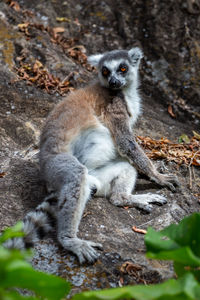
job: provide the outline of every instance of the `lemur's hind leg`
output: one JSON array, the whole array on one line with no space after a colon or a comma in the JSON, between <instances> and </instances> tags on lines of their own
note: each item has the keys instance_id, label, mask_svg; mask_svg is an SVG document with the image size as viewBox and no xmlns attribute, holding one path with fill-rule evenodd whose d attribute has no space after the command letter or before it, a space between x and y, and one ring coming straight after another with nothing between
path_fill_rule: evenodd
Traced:
<instances>
[{"instance_id":1,"label":"lemur's hind leg","mask_svg":"<svg viewBox=\"0 0 200 300\"><path fill-rule=\"evenodd\" d=\"M89 173L98 179L101 185L97 187L97 191L95 195L95 196L106 197L110 197L113 190L113 185L116 180L118 180L119 185L116 184L116 188L122 193L123 192L127 194L131 194L131 193L134 188L136 180L137 174L135 170L129 163L125 161L120 160L118 161L113 161L102 167L89 171Z\"/></svg>"},{"instance_id":2,"label":"lemur's hind leg","mask_svg":"<svg viewBox=\"0 0 200 300\"><path fill-rule=\"evenodd\" d=\"M110 202L115 205L118 206L123 206L136 207L144 210L148 212L149 212L153 209L152 203L163 204L167 202L166 198L163 196L156 194L151 193L135 195L131 194L130 185L129 181L132 175L132 183L134 182L135 185L136 175L136 171L132 166L126 167L128 168L124 168L118 177L117 177L113 180L111 189Z\"/></svg>"},{"instance_id":3,"label":"lemur's hind leg","mask_svg":"<svg viewBox=\"0 0 200 300\"><path fill-rule=\"evenodd\" d=\"M135 186L137 175L135 168L131 166L128 162L124 161L119 162L113 162L102 168L98 170L93 171L92 174L98 178L101 183L101 188L96 195L109 196L110 201L113 205L120 206L125 206L136 207L144 210L150 212L152 208L152 203L163 204L167 202L166 197L156 194L150 193L137 195L133 195L132 192Z\"/></svg>"},{"instance_id":4,"label":"lemur's hind leg","mask_svg":"<svg viewBox=\"0 0 200 300\"><path fill-rule=\"evenodd\" d=\"M59 154L47 160L47 165L45 165L45 173L44 171L46 181L50 189L58 191L57 222L58 240L63 247L77 255L78 258L81 264L86 260L92 263L98 256L98 252L94 249L95 247L99 248L103 247L99 243L95 243L91 241L82 240L77 237L78 227L86 204L93 190L98 184L98 180L88 174L87 169L82 165L78 161L75 157L67 154Z\"/></svg>"}]
</instances>

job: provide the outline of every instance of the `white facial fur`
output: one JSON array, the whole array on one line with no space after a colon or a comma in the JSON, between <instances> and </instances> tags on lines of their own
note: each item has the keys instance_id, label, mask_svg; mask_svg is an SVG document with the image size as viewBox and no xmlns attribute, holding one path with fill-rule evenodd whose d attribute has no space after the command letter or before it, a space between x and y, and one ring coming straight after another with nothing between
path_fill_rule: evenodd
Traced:
<instances>
[{"instance_id":1,"label":"white facial fur","mask_svg":"<svg viewBox=\"0 0 200 300\"><path fill-rule=\"evenodd\" d=\"M136 47L131 49L128 51L123 50L115 51L109 53L99 54L93 55L88 58L88 62L94 66L98 68L98 74L101 85L108 88L111 88L109 84L111 77L114 77L120 84L120 89L123 89L133 84L137 89L137 73L140 61L143 55L141 49ZM128 71L124 74L119 72L119 68L120 64L124 64L128 67ZM102 76L102 68L105 67L109 70L109 76Z\"/></svg>"},{"instance_id":2,"label":"white facial fur","mask_svg":"<svg viewBox=\"0 0 200 300\"><path fill-rule=\"evenodd\" d=\"M109 76L108 77L104 77L102 74L101 69L98 70L98 75L100 82L102 86L110 88L109 87L109 81L111 77L113 77L120 81L123 88L125 86L127 82L127 78L118 72L117 71L120 64L124 62L128 65L128 61L122 60L124 59L116 60L112 59L114 60L105 61L103 65L103 66L107 67L110 72Z\"/></svg>"},{"instance_id":3,"label":"white facial fur","mask_svg":"<svg viewBox=\"0 0 200 300\"><path fill-rule=\"evenodd\" d=\"M92 66L97 67L100 60L103 56L103 54L95 54L97 55L93 55L89 56L87 60Z\"/></svg>"}]
</instances>

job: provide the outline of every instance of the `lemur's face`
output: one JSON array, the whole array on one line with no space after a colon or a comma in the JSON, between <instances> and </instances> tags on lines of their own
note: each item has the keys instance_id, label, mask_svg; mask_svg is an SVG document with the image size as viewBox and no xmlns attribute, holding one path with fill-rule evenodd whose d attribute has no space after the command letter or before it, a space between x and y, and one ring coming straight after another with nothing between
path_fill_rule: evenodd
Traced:
<instances>
[{"instance_id":1,"label":"lemur's face","mask_svg":"<svg viewBox=\"0 0 200 300\"><path fill-rule=\"evenodd\" d=\"M98 70L99 74L99 78L102 85L111 89L120 89L127 85L129 83L131 68L130 64L127 59L114 60L116 59L110 60L106 60L106 59L101 62L101 63Z\"/></svg>"},{"instance_id":2,"label":"lemur's face","mask_svg":"<svg viewBox=\"0 0 200 300\"><path fill-rule=\"evenodd\" d=\"M142 57L142 51L138 48L134 48L128 51L124 50L117 50L105 53L106 54L100 54L94 55L89 57L88 61L93 65L97 67L98 71L99 79L102 86L112 89L122 89L128 86L136 80L137 80L137 72L140 60Z\"/></svg>"}]
</instances>

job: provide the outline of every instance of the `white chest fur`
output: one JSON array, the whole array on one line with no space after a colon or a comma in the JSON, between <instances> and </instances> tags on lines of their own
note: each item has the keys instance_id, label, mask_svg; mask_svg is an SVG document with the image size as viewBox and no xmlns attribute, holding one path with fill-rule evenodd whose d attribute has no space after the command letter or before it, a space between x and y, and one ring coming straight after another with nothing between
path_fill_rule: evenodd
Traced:
<instances>
[{"instance_id":1,"label":"white chest fur","mask_svg":"<svg viewBox=\"0 0 200 300\"><path fill-rule=\"evenodd\" d=\"M99 123L99 127L95 128L91 128L87 130L77 137L72 146L72 154L83 164L87 167L89 171L103 166L116 157L117 153L110 132L106 127Z\"/></svg>"},{"instance_id":2,"label":"white chest fur","mask_svg":"<svg viewBox=\"0 0 200 300\"><path fill-rule=\"evenodd\" d=\"M87 167L89 171L99 168L105 165L110 161L118 157L117 151L110 133L109 129L99 122L99 126L95 128L90 128L81 133L74 141L71 146L71 151L74 156L83 164ZM139 115L141 110L140 105L140 97L138 92L136 88L129 88L123 91L130 115L130 127L132 127L136 121Z\"/></svg>"},{"instance_id":3,"label":"white chest fur","mask_svg":"<svg viewBox=\"0 0 200 300\"><path fill-rule=\"evenodd\" d=\"M130 122L130 126L132 127L135 123L137 121L139 114L140 116L141 110L141 100L138 91L135 87L129 87L123 91L124 93L125 98L128 108L130 115L131 113Z\"/></svg>"}]
</instances>

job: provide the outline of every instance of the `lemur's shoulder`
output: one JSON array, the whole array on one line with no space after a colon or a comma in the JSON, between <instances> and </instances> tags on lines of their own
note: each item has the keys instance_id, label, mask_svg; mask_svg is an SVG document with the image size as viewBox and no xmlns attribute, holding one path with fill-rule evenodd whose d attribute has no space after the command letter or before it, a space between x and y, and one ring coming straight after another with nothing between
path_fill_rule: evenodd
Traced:
<instances>
[{"instance_id":1,"label":"lemur's shoulder","mask_svg":"<svg viewBox=\"0 0 200 300\"><path fill-rule=\"evenodd\" d=\"M43 143L43 137L47 136L46 132L51 132L51 134L55 135L60 144L66 145L84 131L90 128L98 128L101 124L105 126L105 117L106 103L109 98L109 93L107 89L101 87L98 83L94 83L83 88L78 89L72 92L68 95L61 102L57 104L47 119L42 132L41 139L41 143Z\"/></svg>"},{"instance_id":2,"label":"lemur's shoulder","mask_svg":"<svg viewBox=\"0 0 200 300\"><path fill-rule=\"evenodd\" d=\"M58 119L60 115L65 115L65 117L70 117L70 119L75 116L79 116L79 115L87 113L87 115L88 115L95 112L96 110L98 114L98 112L99 108L105 105L108 100L109 96L109 91L101 86L98 82L97 82L78 89L71 92L58 104L55 107L49 117L49 119L53 120L54 119Z\"/></svg>"}]
</instances>

